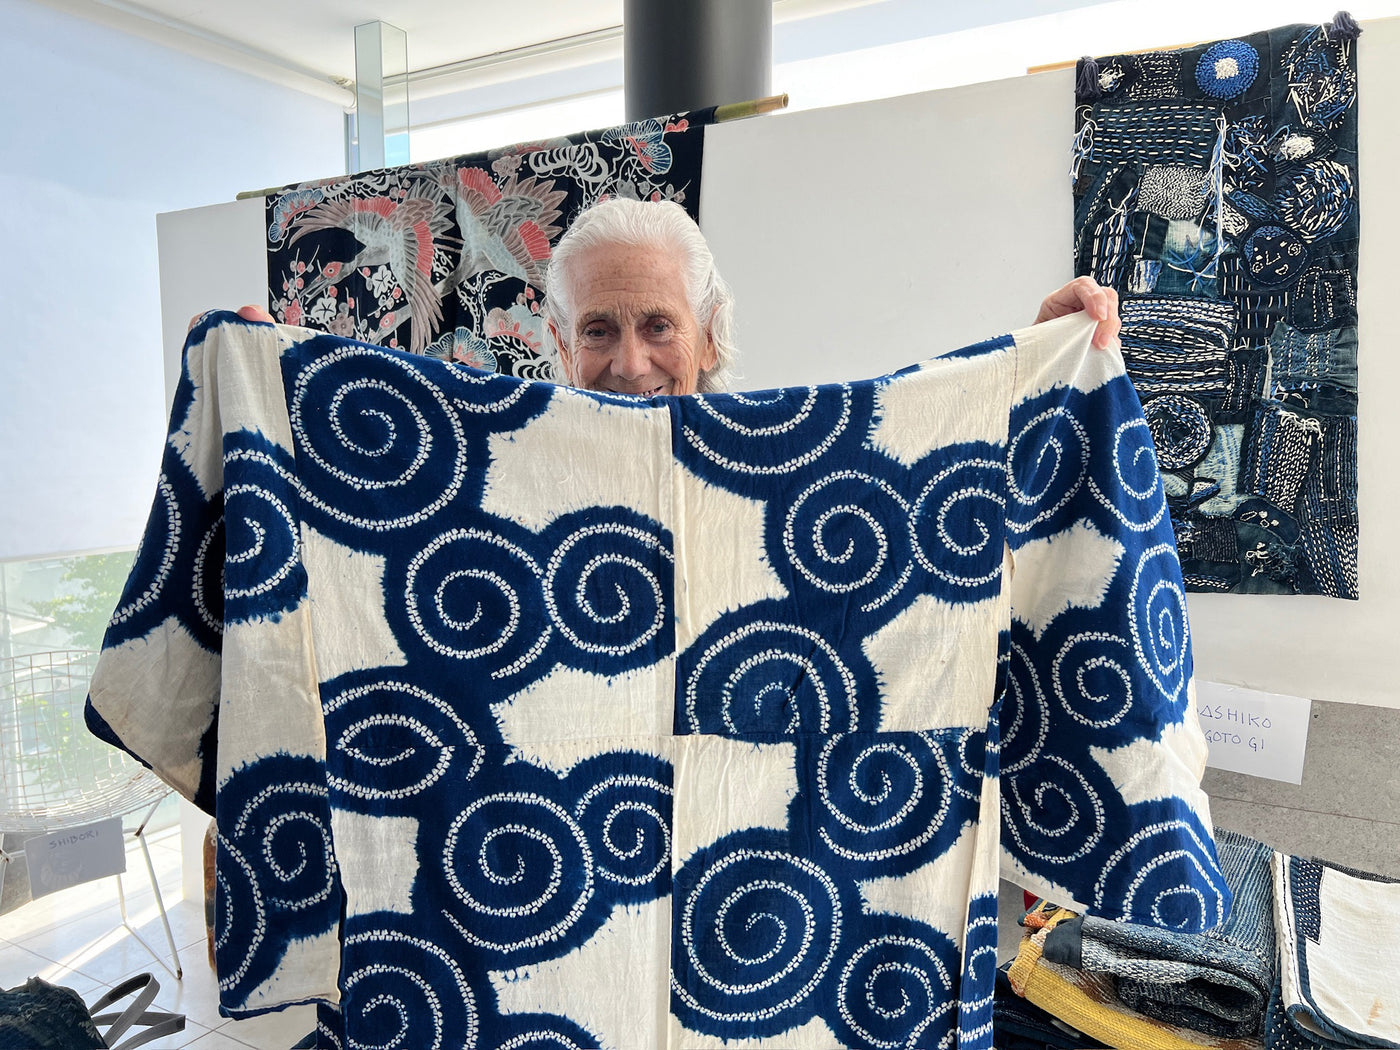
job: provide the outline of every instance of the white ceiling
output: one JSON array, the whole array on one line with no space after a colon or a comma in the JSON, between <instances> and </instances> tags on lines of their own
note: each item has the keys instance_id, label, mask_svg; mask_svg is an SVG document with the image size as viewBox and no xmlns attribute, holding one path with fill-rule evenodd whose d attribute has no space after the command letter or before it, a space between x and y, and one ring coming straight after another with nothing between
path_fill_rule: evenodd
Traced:
<instances>
[{"instance_id":1,"label":"white ceiling","mask_svg":"<svg viewBox=\"0 0 1400 1050\"><path fill-rule=\"evenodd\" d=\"M593 39L552 60L557 67L620 59L623 0L299 0L296 4L281 0L36 0L52 7L348 105L355 70L353 27L381 19L407 32L409 69L412 73L452 64L501 66L499 80L540 71L537 61L526 71L519 63L471 62L500 53L594 33ZM974 5L961 0L774 0L774 24L792 31L781 37L775 31L775 61L939 33L1100 3L1104 0L984 0ZM419 88L415 79L415 95L432 94Z\"/></svg>"}]
</instances>

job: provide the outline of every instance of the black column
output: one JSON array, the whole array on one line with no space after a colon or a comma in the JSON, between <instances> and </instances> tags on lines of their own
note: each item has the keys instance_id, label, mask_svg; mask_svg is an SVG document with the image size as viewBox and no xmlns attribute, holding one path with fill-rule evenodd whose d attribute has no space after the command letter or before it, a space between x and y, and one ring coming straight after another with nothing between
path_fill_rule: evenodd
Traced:
<instances>
[{"instance_id":1,"label":"black column","mask_svg":"<svg viewBox=\"0 0 1400 1050\"><path fill-rule=\"evenodd\" d=\"M772 35L772 0L624 0L624 79L626 120L631 121L710 106L741 102L771 95Z\"/></svg>"}]
</instances>

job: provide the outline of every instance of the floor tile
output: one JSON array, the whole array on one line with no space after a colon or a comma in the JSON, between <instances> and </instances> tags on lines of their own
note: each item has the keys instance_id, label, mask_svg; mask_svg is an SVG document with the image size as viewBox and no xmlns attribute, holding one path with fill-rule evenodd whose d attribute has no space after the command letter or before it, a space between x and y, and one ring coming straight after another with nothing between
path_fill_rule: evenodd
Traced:
<instances>
[{"instance_id":1,"label":"floor tile","mask_svg":"<svg viewBox=\"0 0 1400 1050\"><path fill-rule=\"evenodd\" d=\"M207 1031L198 1038L191 1042L179 1044L182 1048L187 1047L196 1050L247 1050L251 1044L243 1042L230 1036L221 1030ZM277 1048L267 1047L262 1050L277 1050Z\"/></svg>"},{"instance_id":2,"label":"floor tile","mask_svg":"<svg viewBox=\"0 0 1400 1050\"><path fill-rule=\"evenodd\" d=\"M230 1020L217 1030L250 1045L268 1050L287 1050L316 1027L316 1011L314 1006L301 1005L243 1020Z\"/></svg>"},{"instance_id":3,"label":"floor tile","mask_svg":"<svg viewBox=\"0 0 1400 1050\"><path fill-rule=\"evenodd\" d=\"M64 985L77 991L86 998L88 992L99 987L101 982L77 971L76 967L57 961L48 959L17 945L7 943L0 947L0 988L10 988L24 983L28 978L37 976L50 983Z\"/></svg>"}]
</instances>

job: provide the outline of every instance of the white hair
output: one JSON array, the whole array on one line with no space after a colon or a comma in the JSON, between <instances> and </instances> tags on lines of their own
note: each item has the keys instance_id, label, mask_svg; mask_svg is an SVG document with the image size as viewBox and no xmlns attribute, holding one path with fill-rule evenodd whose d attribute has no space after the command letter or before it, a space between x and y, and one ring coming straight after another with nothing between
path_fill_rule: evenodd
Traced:
<instances>
[{"instance_id":1,"label":"white hair","mask_svg":"<svg viewBox=\"0 0 1400 1050\"><path fill-rule=\"evenodd\" d=\"M546 294L542 314L563 333L571 333L574 316L572 269L579 254L602 245L620 244L632 247L655 247L675 255L680 263L689 302L698 329L708 333L716 352L716 366L697 374L697 390L704 393L725 389L735 370L733 294L717 270L710 248L699 228L680 205L670 201L648 202L616 197L593 204L580 213L552 251L546 277ZM553 338L545 341L554 375L567 382Z\"/></svg>"}]
</instances>

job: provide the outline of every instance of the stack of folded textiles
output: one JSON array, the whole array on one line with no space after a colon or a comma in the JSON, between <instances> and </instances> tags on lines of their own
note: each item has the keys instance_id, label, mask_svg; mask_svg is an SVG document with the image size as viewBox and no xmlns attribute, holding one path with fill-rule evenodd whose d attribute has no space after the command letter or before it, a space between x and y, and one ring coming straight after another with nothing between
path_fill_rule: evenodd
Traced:
<instances>
[{"instance_id":1,"label":"stack of folded textiles","mask_svg":"<svg viewBox=\"0 0 1400 1050\"><path fill-rule=\"evenodd\" d=\"M1027 932L1006 977L1015 993L1053 1017L1085 1034L1081 1042L1043 1042L1046 1047L1110 1045L1125 1050L1192 1050L1209 1046L1234 1050L1336 1050L1363 1047L1400 1047L1400 960L1393 952L1400 939L1400 882L1279 853L1241 834L1215 829L1221 867L1236 902L1226 923L1200 934L1186 934L1083 916L1041 900L1021 921Z\"/></svg>"}]
</instances>

